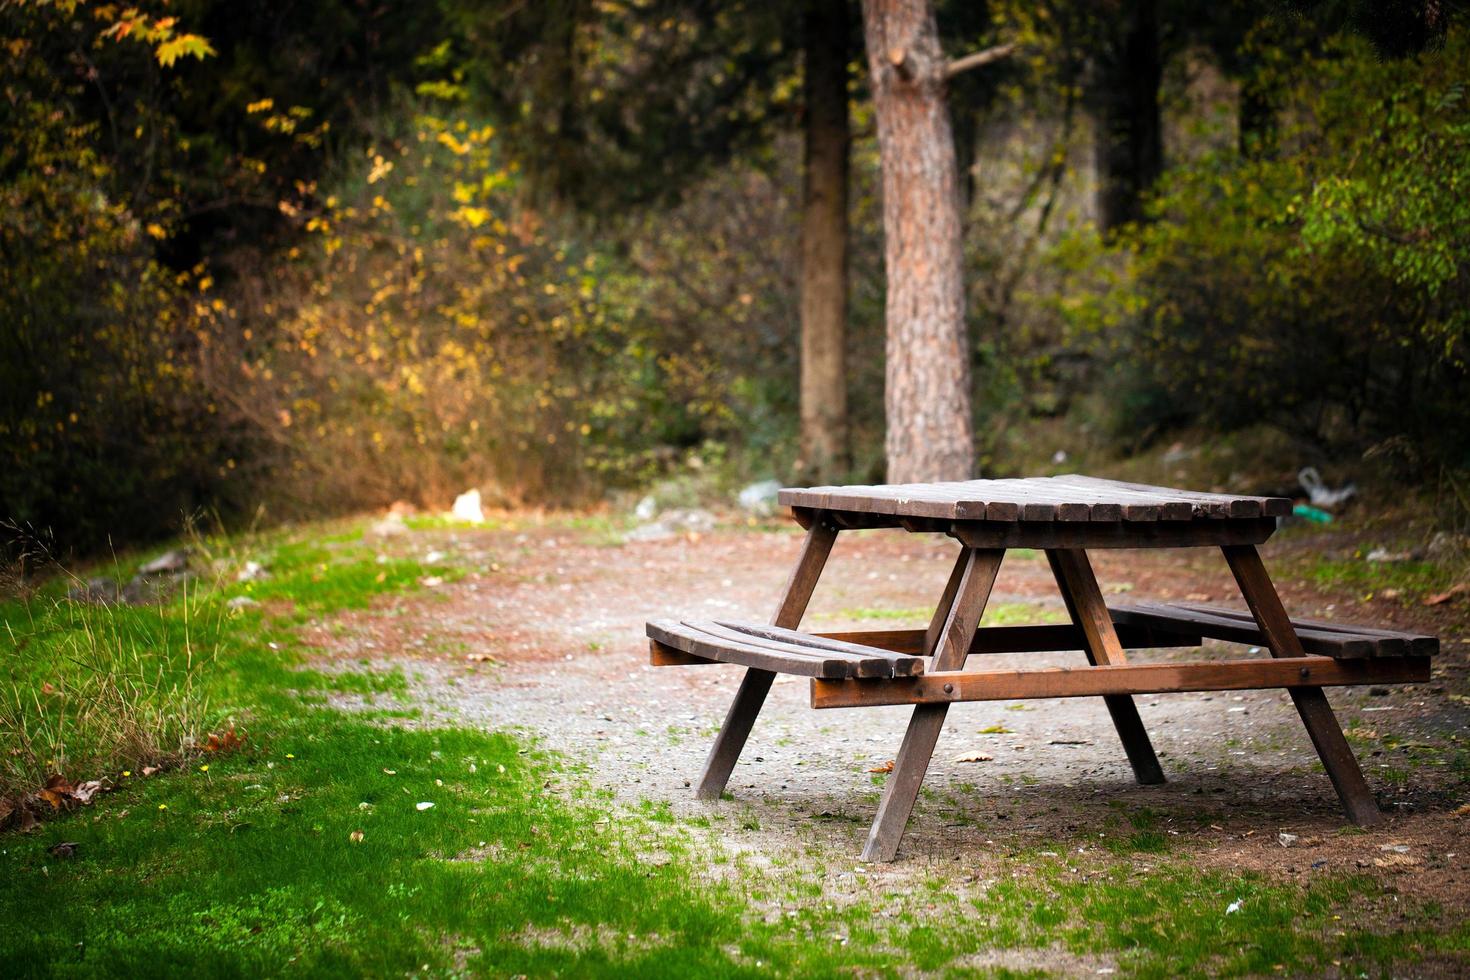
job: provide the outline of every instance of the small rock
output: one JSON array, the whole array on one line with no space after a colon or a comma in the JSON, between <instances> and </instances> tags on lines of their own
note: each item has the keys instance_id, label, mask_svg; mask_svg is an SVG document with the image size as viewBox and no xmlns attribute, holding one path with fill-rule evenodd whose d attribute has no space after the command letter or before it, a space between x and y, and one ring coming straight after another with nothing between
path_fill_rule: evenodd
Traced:
<instances>
[{"instance_id":1,"label":"small rock","mask_svg":"<svg viewBox=\"0 0 1470 980\"><path fill-rule=\"evenodd\" d=\"M138 570L139 576L150 576L168 574L174 574L184 571L187 567L191 549L181 548L167 552L142 566Z\"/></svg>"},{"instance_id":2,"label":"small rock","mask_svg":"<svg viewBox=\"0 0 1470 980\"><path fill-rule=\"evenodd\" d=\"M1388 563L1410 561L1415 557L1413 551L1392 551L1381 547L1371 550L1365 557L1367 561L1377 563Z\"/></svg>"},{"instance_id":3,"label":"small rock","mask_svg":"<svg viewBox=\"0 0 1470 980\"><path fill-rule=\"evenodd\" d=\"M638 503L634 509L634 514L637 519L644 522L650 521L657 515L658 509L657 503L655 499L652 495L645 495Z\"/></svg>"},{"instance_id":4,"label":"small rock","mask_svg":"<svg viewBox=\"0 0 1470 980\"><path fill-rule=\"evenodd\" d=\"M269 577L269 573L261 563L256 561L247 561L237 574L236 578L238 582L249 582L262 580Z\"/></svg>"},{"instance_id":5,"label":"small rock","mask_svg":"<svg viewBox=\"0 0 1470 980\"><path fill-rule=\"evenodd\" d=\"M769 516L775 512L781 484L773 478L749 484L736 495L739 506L746 511L757 516Z\"/></svg>"},{"instance_id":6,"label":"small rock","mask_svg":"<svg viewBox=\"0 0 1470 980\"><path fill-rule=\"evenodd\" d=\"M67 594L68 599L78 602L100 604L117 603L121 597L121 586L115 580L104 577L96 577L89 580L85 583L70 590Z\"/></svg>"},{"instance_id":7,"label":"small rock","mask_svg":"<svg viewBox=\"0 0 1470 980\"><path fill-rule=\"evenodd\" d=\"M1391 693L1387 687L1370 687L1368 692L1370 696L1377 697L1386 697Z\"/></svg>"},{"instance_id":8,"label":"small rock","mask_svg":"<svg viewBox=\"0 0 1470 980\"><path fill-rule=\"evenodd\" d=\"M69 841L65 842L59 842L48 848L48 852L54 856L61 859L71 859L75 857L80 846L78 842Z\"/></svg>"},{"instance_id":9,"label":"small rock","mask_svg":"<svg viewBox=\"0 0 1470 980\"><path fill-rule=\"evenodd\" d=\"M225 603L227 609L234 610L242 610L260 607L260 603L252 597L246 596L236 596Z\"/></svg>"},{"instance_id":10,"label":"small rock","mask_svg":"<svg viewBox=\"0 0 1470 980\"><path fill-rule=\"evenodd\" d=\"M483 513L481 495L478 489L470 489L456 497L451 510L451 516L458 520L470 523L483 523L485 519Z\"/></svg>"},{"instance_id":11,"label":"small rock","mask_svg":"<svg viewBox=\"0 0 1470 980\"><path fill-rule=\"evenodd\" d=\"M1435 534L1425 550L1428 557L1438 559L1453 557L1470 550L1470 536L1443 531Z\"/></svg>"},{"instance_id":12,"label":"small rock","mask_svg":"<svg viewBox=\"0 0 1470 980\"><path fill-rule=\"evenodd\" d=\"M1299 839L1299 835L1284 832L1278 833L1278 840L1282 847L1289 847L1296 843Z\"/></svg>"}]
</instances>

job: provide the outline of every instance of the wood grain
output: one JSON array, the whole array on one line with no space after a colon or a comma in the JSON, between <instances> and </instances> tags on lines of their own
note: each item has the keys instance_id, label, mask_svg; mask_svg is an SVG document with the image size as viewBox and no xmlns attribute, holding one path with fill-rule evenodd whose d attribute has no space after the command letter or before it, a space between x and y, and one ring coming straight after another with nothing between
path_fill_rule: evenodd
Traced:
<instances>
[{"instance_id":1,"label":"wood grain","mask_svg":"<svg viewBox=\"0 0 1470 980\"><path fill-rule=\"evenodd\" d=\"M1375 661L1344 661L1308 656L1300 663L1283 660L1198 661L1173 663L994 671L934 671L918 677L889 680L812 680L811 701L812 708L866 707L882 705L1024 700L1034 698L1060 698L1285 688L1310 690L1325 686L1427 682L1430 676L1429 658L1399 658Z\"/></svg>"}]
</instances>

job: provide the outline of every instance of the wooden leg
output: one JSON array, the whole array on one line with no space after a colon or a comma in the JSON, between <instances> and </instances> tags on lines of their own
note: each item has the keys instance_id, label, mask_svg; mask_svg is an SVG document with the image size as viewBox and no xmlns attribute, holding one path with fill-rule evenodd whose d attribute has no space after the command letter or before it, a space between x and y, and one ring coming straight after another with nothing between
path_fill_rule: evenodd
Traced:
<instances>
[{"instance_id":1,"label":"wooden leg","mask_svg":"<svg viewBox=\"0 0 1470 980\"><path fill-rule=\"evenodd\" d=\"M775 677L773 672L751 668L746 673L708 757L696 791L696 798L708 800L718 799L722 793ZM808 530L801 553L785 588L772 621L773 625L793 629L798 627L836 538L837 528L819 519Z\"/></svg>"},{"instance_id":2,"label":"wooden leg","mask_svg":"<svg viewBox=\"0 0 1470 980\"><path fill-rule=\"evenodd\" d=\"M862 856L862 860L887 862L894 859L947 713L947 704L925 704L915 708L892 771L887 780L876 818L870 830ZM955 670L963 667L1003 557L1003 550L967 549L961 559L963 566L932 660L934 670Z\"/></svg>"},{"instance_id":3,"label":"wooden leg","mask_svg":"<svg viewBox=\"0 0 1470 980\"><path fill-rule=\"evenodd\" d=\"M1047 551L1048 560L1073 622L1082 630L1087 641L1087 657L1093 666L1126 663L1126 657L1085 551L1076 549L1058 549ZM1131 695L1104 695L1104 700L1138 782L1147 785L1164 783L1166 779Z\"/></svg>"},{"instance_id":4,"label":"wooden leg","mask_svg":"<svg viewBox=\"0 0 1470 980\"><path fill-rule=\"evenodd\" d=\"M1323 691L1319 688L1288 688L1289 692L1327 773L1352 823L1359 826L1372 826L1382 822L1383 817L1355 759ZM1250 545L1230 545L1222 549L1244 597L1274 657L1281 658L1305 656L1304 650L1288 615L1255 547Z\"/></svg>"},{"instance_id":5,"label":"wooden leg","mask_svg":"<svg viewBox=\"0 0 1470 980\"><path fill-rule=\"evenodd\" d=\"M968 563L968 550L962 547L953 566L941 598L932 617L924 638L923 655L931 658L936 651Z\"/></svg>"}]
</instances>

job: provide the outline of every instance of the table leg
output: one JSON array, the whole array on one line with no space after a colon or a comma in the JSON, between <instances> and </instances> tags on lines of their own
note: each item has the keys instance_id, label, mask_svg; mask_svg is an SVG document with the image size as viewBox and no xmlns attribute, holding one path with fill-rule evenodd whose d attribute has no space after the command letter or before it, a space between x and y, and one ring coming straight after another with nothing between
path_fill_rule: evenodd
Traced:
<instances>
[{"instance_id":1,"label":"table leg","mask_svg":"<svg viewBox=\"0 0 1470 980\"><path fill-rule=\"evenodd\" d=\"M947 713L948 704L926 704L916 706L884 791L877 814L862 854L864 861L891 861L895 856ZM979 624L1004 554L1003 549L965 549L961 556L962 569L935 648L932 665L935 670L953 670L962 668Z\"/></svg>"},{"instance_id":2,"label":"table leg","mask_svg":"<svg viewBox=\"0 0 1470 980\"><path fill-rule=\"evenodd\" d=\"M1383 817L1321 688L1293 687L1288 690L1326 771L1352 823L1359 826L1372 826L1381 822ZM1279 658L1306 656L1300 641L1255 546L1231 545L1221 549L1273 656Z\"/></svg>"},{"instance_id":3,"label":"table leg","mask_svg":"<svg viewBox=\"0 0 1470 980\"><path fill-rule=\"evenodd\" d=\"M774 672L753 668L748 668L708 757L696 791L696 798L708 800L718 799L722 793L775 677ZM798 627L837 536L836 527L820 519L809 527L798 561L786 585L772 621L773 625L791 629Z\"/></svg>"},{"instance_id":4,"label":"table leg","mask_svg":"<svg viewBox=\"0 0 1470 980\"><path fill-rule=\"evenodd\" d=\"M1085 551L1078 549L1057 549L1047 551L1048 559L1072 620L1083 632L1088 644L1087 655L1092 666L1125 663L1126 657ZM1104 696L1104 700L1138 782L1147 785L1164 783L1165 777L1132 696L1121 694Z\"/></svg>"}]
</instances>

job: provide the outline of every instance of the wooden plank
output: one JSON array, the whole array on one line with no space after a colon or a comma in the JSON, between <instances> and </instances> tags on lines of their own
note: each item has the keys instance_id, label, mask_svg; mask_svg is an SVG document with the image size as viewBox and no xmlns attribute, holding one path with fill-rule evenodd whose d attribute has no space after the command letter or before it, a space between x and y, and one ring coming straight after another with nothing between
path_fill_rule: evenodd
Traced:
<instances>
[{"instance_id":1,"label":"wooden plank","mask_svg":"<svg viewBox=\"0 0 1470 980\"><path fill-rule=\"evenodd\" d=\"M888 680L812 680L810 705L814 708L844 708L904 704L946 704L955 702L1165 694L1191 692L1265 689L1316 690L1323 686L1336 686L1426 682L1430 676L1430 658L1398 658L1390 660L1337 661L1331 658L1310 656L1294 659L1136 663L1109 666L991 671L934 671L919 677Z\"/></svg>"},{"instance_id":2,"label":"wooden plank","mask_svg":"<svg viewBox=\"0 0 1470 980\"><path fill-rule=\"evenodd\" d=\"M720 663L719 661L695 655L661 643L657 640L650 638L650 664L654 666L675 666L708 665Z\"/></svg>"},{"instance_id":3,"label":"wooden plank","mask_svg":"<svg viewBox=\"0 0 1470 980\"><path fill-rule=\"evenodd\" d=\"M1000 653L1061 652L1086 650L1087 641L1080 629L1072 625L1027 625L1023 626L985 627L978 629L969 652L970 656ZM926 632L922 630L886 630L876 631L824 632L815 635L902 653L916 654L924 652ZM1202 638L1182 633L1171 633L1138 626L1115 623L1115 631L1124 649L1195 647L1201 646Z\"/></svg>"},{"instance_id":4,"label":"wooden plank","mask_svg":"<svg viewBox=\"0 0 1470 980\"><path fill-rule=\"evenodd\" d=\"M774 672L750 667L746 672L721 728L712 746L696 789L696 798L708 800L720 798L775 677ZM773 624L789 628L797 628L836 538L837 529L827 521L815 518L807 530L802 549L773 617Z\"/></svg>"},{"instance_id":5,"label":"wooden plank","mask_svg":"<svg viewBox=\"0 0 1470 980\"><path fill-rule=\"evenodd\" d=\"M1104 483L1115 487L1162 494L1185 499L1198 504L1204 511L1212 516L1236 518L1246 518L1258 516L1275 517L1289 516L1292 512L1293 504L1289 498L1224 494L1185 490L1124 481L1104 480L1100 478L1071 474L1066 478L1079 484L1094 483Z\"/></svg>"},{"instance_id":6,"label":"wooden plank","mask_svg":"<svg viewBox=\"0 0 1470 980\"><path fill-rule=\"evenodd\" d=\"M1290 694L1329 777L1351 821L1359 827L1379 824L1383 817L1321 688L1291 688ZM1245 599L1263 634L1274 657L1290 661L1306 656L1302 645L1255 547L1227 547L1222 550Z\"/></svg>"},{"instance_id":7,"label":"wooden plank","mask_svg":"<svg viewBox=\"0 0 1470 980\"><path fill-rule=\"evenodd\" d=\"M862 854L863 860L888 862L894 859L946 716L947 704L928 704L916 706L888 779ZM933 658L933 668L943 670L959 669L963 666L1003 558L1002 551L967 550L964 572Z\"/></svg>"},{"instance_id":8,"label":"wooden plank","mask_svg":"<svg viewBox=\"0 0 1470 980\"><path fill-rule=\"evenodd\" d=\"M1164 631L1175 629L1215 639L1246 644L1268 646L1267 639L1254 620L1207 613L1164 603L1120 604L1112 608L1115 621L1152 627ZM1366 658L1373 655L1378 640L1344 633L1301 628L1295 632L1304 652L1346 659ZM1396 656L1409 653L1407 644L1398 644Z\"/></svg>"},{"instance_id":9,"label":"wooden plank","mask_svg":"<svg viewBox=\"0 0 1470 980\"><path fill-rule=\"evenodd\" d=\"M1282 498L1206 493L1070 474L1056 477L874 486L795 488L782 491L778 498L783 505L848 512L958 520L1017 521L1039 522L1187 520L1209 518L1247 519L1285 516L1291 512L1291 501Z\"/></svg>"},{"instance_id":10,"label":"wooden plank","mask_svg":"<svg viewBox=\"0 0 1470 980\"><path fill-rule=\"evenodd\" d=\"M924 657L916 655L903 655L887 649L863 646L855 643L773 626L717 621L713 623L690 624L706 628L717 627L737 637L790 647L828 651L864 659L880 658L891 664L890 673L896 677L922 673L924 669Z\"/></svg>"},{"instance_id":11,"label":"wooden plank","mask_svg":"<svg viewBox=\"0 0 1470 980\"><path fill-rule=\"evenodd\" d=\"M1196 516L1193 504L1171 494L1146 492L1126 487L1113 481L1102 480L1074 481L1069 475L1045 478L1056 487L1058 493L1095 494L1097 499L1115 503L1122 509L1124 520L1189 520Z\"/></svg>"},{"instance_id":12,"label":"wooden plank","mask_svg":"<svg viewBox=\"0 0 1470 980\"><path fill-rule=\"evenodd\" d=\"M1127 660L1086 553L1079 550L1047 551L1049 562L1074 624L1080 628L1087 640L1088 660L1094 666L1120 665ZM1103 698L1138 783L1146 785L1155 785L1165 782L1165 776L1132 698L1125 694L1109 694Z\"/></svg>"},{"instance_id":13,"label":"wooden plank","mask_svg":"<svg viewBox=\"0 0 1470 980\"><path fill-rule=\"evenodd\" d=\"M1395 630L1301 617L1291 617L1299 636L1303 629L1331 633L1339 633L1377 640L1402 641L1406 648L1400 655L1431 657L1438 655L1440 646L1438 637L1399 630ZM1250 610L1189 603L1173 603L1183 608L1209 614L1222 615L1255 623ZM1385 655L1380 647L1374 655ZM1395 643L1386 648L1392 650L1398 649Z\"/></svg>"},{"instance_id":14,"label":"wooden plank","mask_svg":"<svg viewBox=\"0 0 1470 980\"><path fill-rule=\"evenodd\" d=\"M1058 522L1043 524L980 522L955 522L951 532L968 547L984 548L1083 549L1087 550L1126 548L1131 549L1218 546L1230 544L1258 544L1267 540L1276 530L1276 521L1270 517L1248 520L1216 520L1198 519L1190 521Z\"/></svg>"},{"instance_id":15,"label":"wooden plank","mask_svg":"<svg viewBox=\"0 0 1470 980\"><path fill-rule=\"evenodd\" d=\"M811 649L780 649L732 640L707 634L700 635L686 628L687 624L670 621L654 621L647 624L646 630L650 638L666 646L704 658L773 672L812 677L891 676L891 666L888 661L875 657L868 662L849 655Z\"/></svg>"}]
</instances>

